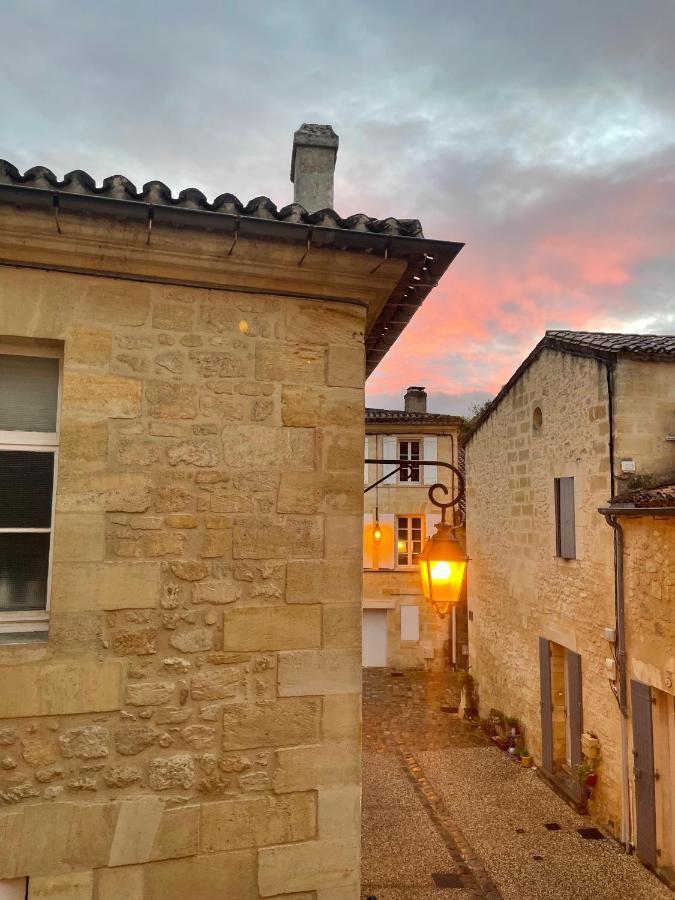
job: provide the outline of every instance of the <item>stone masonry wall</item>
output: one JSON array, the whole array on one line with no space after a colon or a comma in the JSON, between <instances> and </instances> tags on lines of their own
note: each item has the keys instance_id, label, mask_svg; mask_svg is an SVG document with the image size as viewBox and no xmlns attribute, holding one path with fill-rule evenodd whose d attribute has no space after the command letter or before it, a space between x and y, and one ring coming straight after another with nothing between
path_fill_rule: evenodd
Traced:
<instances>
[{"instance_id":1,"label":"stone masonry wall","mask_svg":"<svg viewBox=\"0 0 675 900\"><path fill-rule=\"evenodd\" d=\"M620 768L619 713L607 680L605 665L610 646L602 639L601 628L614 626L614 599L612 532L597 511L610 497L606 374L604 366L593 360L546 351L529 368L468 444L466 455L468 493L467 508L468 591L471 671L478 682L481 716L494 707L520 718L524 725L525 742L537 761L541 759L540 702L538 640L542 636L582 655L583 727L599 735L603 764L590 808L596 818L616 833L620 823ZM577 560L564 560L555 556L554 477L575 477ZM542 426L537 428L532 415L538 406L542 411Z\"/></svg>"},{"instance_id":2,"label":"stone masonry wall","mask_svg":"<svg viewBox=\"0 0 675 900\"><path fill-rule=\"evenodd\" d=\"M64 364L49 640L45 643L0 646L0 880L30 875L30 898L158 900L281 897L345 900L358 897L360 762L360 672L364 310L352 306L3 267L0 273L0 334L3 339L62 341Z\"/></svg>"},{"instance_id":3,"label":"stone masonry wall","mask_svg":"<svg viewBox=\"0 0 675 900\"><path fill-rule=\"evenodd\" d=\"M675 377L673 363L622 359L617 367L614 380L615 390L616 472L620 477L620 460L626 457L634 461L637 475L671 475L675 470L675 442L666 441L666 436L675 434Z\"/></svg>"}]
</instances>

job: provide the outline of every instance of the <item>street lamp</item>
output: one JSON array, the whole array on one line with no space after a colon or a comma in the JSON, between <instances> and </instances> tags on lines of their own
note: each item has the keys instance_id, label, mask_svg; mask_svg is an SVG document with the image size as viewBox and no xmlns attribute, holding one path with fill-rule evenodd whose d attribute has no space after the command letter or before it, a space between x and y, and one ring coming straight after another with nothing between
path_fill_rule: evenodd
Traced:
<instances>
[{"instance_id":1,"label":"street lamp","mask_svg":"<svg viewBox=\"0 0 675 900\"><path fill-rule=\"evenodd\" d=\"M445 522L445 509L443 509L443 517L440 523L436 525L436 533L429 537L419 557L419 565L424 596L430 602L441 618L445 617L454 604L459 600L468 561L454 533L454 528Z\"/></svg>"}]
</instances>

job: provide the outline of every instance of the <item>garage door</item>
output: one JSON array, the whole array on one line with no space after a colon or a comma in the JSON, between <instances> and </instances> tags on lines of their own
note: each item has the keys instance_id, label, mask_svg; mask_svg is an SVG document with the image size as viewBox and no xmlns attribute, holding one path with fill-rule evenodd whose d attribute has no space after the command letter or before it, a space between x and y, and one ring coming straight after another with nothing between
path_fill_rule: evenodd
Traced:
<instances>
[{"instance_id":1,"label":"garage door","mask_svg":"<svg viewBox=\"0 0 675 900\"><path fill-rule=\"evenodd\" d=\"M364 609L363 614L363 667L385 667L387 663L387 609Z\"/></svg>"}]
</instances>

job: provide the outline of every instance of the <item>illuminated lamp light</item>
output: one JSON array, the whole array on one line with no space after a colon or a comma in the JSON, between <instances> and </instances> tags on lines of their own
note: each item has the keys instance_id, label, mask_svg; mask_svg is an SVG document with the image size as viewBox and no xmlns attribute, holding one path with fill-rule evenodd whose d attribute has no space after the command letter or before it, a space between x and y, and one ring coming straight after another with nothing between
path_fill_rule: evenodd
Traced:
<instances>
[{"instance_id":1,"label":"illuminated lamp light","mask_svg":"<svg viewBox=\"0 0 675 900\"><path fill-rule=\"evenodd\" d=\"M424 596L432 605L442 619L460 598L468 560L454 534L454 528L442 521L436 525L436 533L429 537L419 557L420 572Z\"/></svg>"}]
</instances>

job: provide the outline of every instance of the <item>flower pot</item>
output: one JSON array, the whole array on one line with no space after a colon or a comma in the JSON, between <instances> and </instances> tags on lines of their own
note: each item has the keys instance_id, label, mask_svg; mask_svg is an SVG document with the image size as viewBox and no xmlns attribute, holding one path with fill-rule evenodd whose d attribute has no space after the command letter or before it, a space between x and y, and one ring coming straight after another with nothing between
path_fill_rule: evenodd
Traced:
<instances>
[{"instance_id":1,"label":"flower pot","mask_svg":"<svg viewBox=\"0 0 675 900\"><path fill-rule=\"evenodd\" d=\"M588 732L584 732L581 737L582 752L588 759L594 759L598 757L600 743L598 738Z\"/></svg>"},{"instance_id":2,"label":"flower pot","mask_svg":"<svg viewBox=\"0 0 675 900\"><path fill-rule=\"evenodd\" d=\"M531 767L533 763L532 757L528 755L525 755L520 757L521 766L527 768Z\"/></svg>"}]
</instances>

